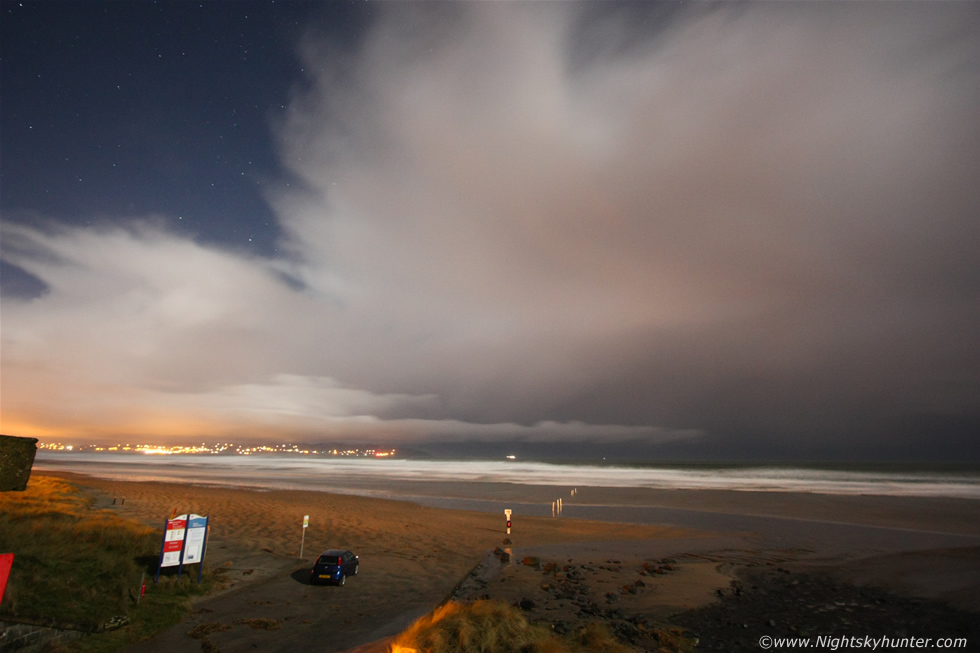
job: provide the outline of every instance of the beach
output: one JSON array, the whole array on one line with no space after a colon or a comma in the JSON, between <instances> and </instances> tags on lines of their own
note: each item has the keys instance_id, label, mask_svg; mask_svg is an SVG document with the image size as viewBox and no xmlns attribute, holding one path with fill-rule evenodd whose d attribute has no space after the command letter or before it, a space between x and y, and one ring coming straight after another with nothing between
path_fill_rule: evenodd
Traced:
<instances>
[{"instance_id":1,"label":"beach","mask_svg":"<svg viewBox=\"0 0 980 653\"><path fill-rule=\"evenodd\" d=\"M51 471L34 472L67 477L96 496L96 504L159 527L172 512L205 514L212 520L206 562L226 582L222 592L198 602L190 620L138 646L139 651L198 651L205 640L222 651L270 650L384 650L383 641L448 598L467 600L488 597L523 605L532 619L566 630L590 619L605 620L640 650L652 650L654 625L688 616L688 636L699 637L694 611L753 596L751 587L770 587L769 578L831 579L833 583L929 603L958 623L980 611L980 501L943 497L877 496L634 488L576 488L506 483L401 481L397 488L408 500L300 490L250 488L247 476L240 479L241 487L196 485L184 482L127 481ZM328 548L348 548L360 556L360 573L343 587L309 586L308 571L318 552ZM513 533L506 535L502 508L513 509ZM564 508L559 518L550 515L551 498L562 498ZM852 619L853 635L865 634ZM303 535L303 516L309 515L309 527Z\"/></svg>"}]
</instances>

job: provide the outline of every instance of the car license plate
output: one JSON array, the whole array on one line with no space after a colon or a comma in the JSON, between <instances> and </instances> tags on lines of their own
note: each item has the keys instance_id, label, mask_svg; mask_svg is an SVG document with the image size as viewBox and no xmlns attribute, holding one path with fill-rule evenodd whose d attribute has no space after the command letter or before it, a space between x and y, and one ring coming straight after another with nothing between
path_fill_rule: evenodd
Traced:
<instances>
[{"instance_id":1,"label":"car license plate","mask_svg":"<svg viewBox=\"0 0 980 653\"><path fill-rule=\"evenodd\" d=\"M330 575L322 574L318 577L322 579L328 579L332 577Z\"/></svg>"}]
</instances>

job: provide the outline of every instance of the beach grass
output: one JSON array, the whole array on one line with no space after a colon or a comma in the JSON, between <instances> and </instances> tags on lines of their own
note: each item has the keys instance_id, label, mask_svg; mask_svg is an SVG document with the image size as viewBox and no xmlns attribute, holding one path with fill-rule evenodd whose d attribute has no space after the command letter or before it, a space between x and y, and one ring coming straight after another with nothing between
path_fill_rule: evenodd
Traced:
<instances>
[{"instance_id":1,"label":"beach grass","mask_svg":"<svg viewBox=\"0 0 980 653\"><path fill-rule=\"evenodd\" d=\"M16 554L0 612L0 619L93 632L105 630L115 623L126 623L126 627L72 644L73 650L115 650L181 621L189 612L191 599L212 589L213 577L205 571L201 586L186 573L180 580L169 574L153 585L163 531L94 507L92 498L70 482L52 477L34 477L25 491L0 493L0 552ZM140 581L146 576L147 594L140 598Z\"/></svg>"},{"instance_id":2,"label":"beach grass","mask_svg":"<svg viewBox=\"0 0 980 653\"><path fill-rule=\"evenodd\" d=\"M497 601L480 600L469 604L448 602L417 621L395 639L391 647L392 653L492 653L520 652L533 653L626 653L632 650L617 641L601 623L590 624L579 632L559 637L543 626L530 624L519 609Z\"/></svg>"}]
</instances>

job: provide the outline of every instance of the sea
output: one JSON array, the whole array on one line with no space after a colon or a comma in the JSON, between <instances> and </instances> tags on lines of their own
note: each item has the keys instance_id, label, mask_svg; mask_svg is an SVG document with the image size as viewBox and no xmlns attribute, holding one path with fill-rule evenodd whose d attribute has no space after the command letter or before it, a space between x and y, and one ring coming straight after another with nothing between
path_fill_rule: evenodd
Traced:
<instances>
[{"instance_id":1,"label":"sea","mask_svg":"<svg viewBox=\"0 0 980 653\"><path fill-rule=\"evenodd\" d=\"M965 466L886 464L877 465L698 463L595 464L507 460L378 459L292 455L148 455L128 453L82 452L63 453L43 451L37 453L34 469L76 472L108 479L139 481L172 481L221 486L247 486L257 488L314 490L378 496L403 494L413 482L463 482L551 486L564 488L593 487L698 490L726 490L746 492L797 492L834 495L866 495L980 499L980 466ZM400 484L402 490L385 489Z\"/></svg>"}]
</instances>

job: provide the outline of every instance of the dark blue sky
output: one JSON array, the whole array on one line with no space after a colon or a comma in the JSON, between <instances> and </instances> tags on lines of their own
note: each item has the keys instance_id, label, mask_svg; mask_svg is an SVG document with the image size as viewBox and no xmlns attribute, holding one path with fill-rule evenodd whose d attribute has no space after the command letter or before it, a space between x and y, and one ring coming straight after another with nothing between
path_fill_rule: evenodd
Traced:
<instances>
[{"instance_id":1,"label":"dark blue sky","mask_svg":"<svg viewBox=\"0 0 980 653\"><path fill-rule=\"evenodd\" d=\"M279 233L277 221L263 195L267 186L289 181L275 150L271 126L281 119L293 89L309 78L295 48L309 30L322 35L341 48L354 47L370 10L364 3L250 2L11 2L2 2L2 97L2 192L0 204L5 219L21 220L39 216L77 224L155 215L180 233L266 255L274 254Z\"/></svg>"},{"instance_id":2,"label":"dark blue sky","mask_svg":"<svg viewBox=\"0 0 980 653\"><path fill-rule=\"evenodd\" d=\"M413 442L629 443L643 451L690 458L980 459L980 184L980 3L831 3L15 2L0 3L0 295L2 299L0 432L48 437L193 439L225 437L342 439L394 445Z\"/></svg>"}]
</instances>

